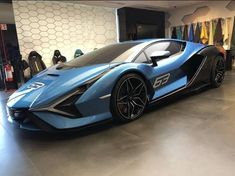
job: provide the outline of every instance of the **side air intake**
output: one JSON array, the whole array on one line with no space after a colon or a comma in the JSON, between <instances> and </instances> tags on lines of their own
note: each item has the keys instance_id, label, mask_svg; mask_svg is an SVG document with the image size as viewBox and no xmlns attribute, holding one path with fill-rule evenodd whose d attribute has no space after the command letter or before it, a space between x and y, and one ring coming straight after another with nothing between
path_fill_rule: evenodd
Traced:
<instances>
[{"instance_id":1,"label":"side air intake","mask_svg":"<svg viewBox=\"0 0 235 176\"><path fill-rule=\"evenodd\" d=\"M201 64L202 64L204 59L205 59L205 57L201 55L195 55L193 56L181 66L181 70L187 75L188 82L192 80L195 76L200 68Z\"/></svg>"}]
</instances>

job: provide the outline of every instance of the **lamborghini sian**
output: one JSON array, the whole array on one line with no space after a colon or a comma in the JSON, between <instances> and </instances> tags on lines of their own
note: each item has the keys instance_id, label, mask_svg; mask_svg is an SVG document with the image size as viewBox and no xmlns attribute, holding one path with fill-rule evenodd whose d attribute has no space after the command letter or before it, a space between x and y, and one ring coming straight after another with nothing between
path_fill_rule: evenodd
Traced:
<instances>
[{"instance_id":1,"label":"lamborghini sian","mask_svg":"<svg viewBox=\"0 0 235 176\"><path fill-rule=\"evenodd\" d=\"M130 41L109 45L100 49L91 52L65 63L58 64L47 69L36 75L10 96L7 105L9 117L9 121L19 125L20 128L32 130L42 130L46 131L65 130L83 127L103 121L112 118L124 122L128 122L138 119L143 113L146 106L154 102L158 101L185 90L190 90L209 85L215 88L220 86L223 82L225 69L225 62L224 55L215 46L211 46L173 39L152 39L150 40Z\"/></svg>"}]
</instances>

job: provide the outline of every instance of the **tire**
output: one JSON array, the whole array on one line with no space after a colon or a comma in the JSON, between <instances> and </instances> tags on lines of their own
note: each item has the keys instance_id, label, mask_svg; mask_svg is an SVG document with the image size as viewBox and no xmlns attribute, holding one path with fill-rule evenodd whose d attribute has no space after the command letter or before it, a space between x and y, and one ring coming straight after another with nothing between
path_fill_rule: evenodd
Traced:
<instances>
[{"instance_id":1,"label":"tire","mask_svg":"<svg viewBox=\"0 0 235 176\"><path fill-rule=\"evenodd\" d=\"M217 56L214 61L212 68L211 77L211 84L212 88L218 88L222 83L224 79L225 67L225 62L223 57L221 56Z\"/></svg>"},{"instance_id":2,"label":"tire","mask_svg":"<svg viewBox=\"0 0 235 176\"><path fill-rule=\"evenodd\" d=\"M112 115L114 120L116 120L120 122L127 122L132 121L137 119L142 115L144 110L147 103L147 88L145 83L142 77L136 74L131 73L123 76L119 79L113 90L111 98L111 109Z\"/></svg>"}]
</instances>

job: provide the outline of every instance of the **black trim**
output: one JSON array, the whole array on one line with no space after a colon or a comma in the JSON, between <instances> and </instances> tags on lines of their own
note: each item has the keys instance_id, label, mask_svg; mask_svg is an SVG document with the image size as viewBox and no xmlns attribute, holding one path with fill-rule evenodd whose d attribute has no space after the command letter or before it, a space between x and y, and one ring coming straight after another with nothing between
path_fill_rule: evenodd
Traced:
<instances>
[{"instance_id":1,"label":"black trim","mask_svg":"<svg viewBox=\"0 0 235 176\"><path fill-rule=\"evenodd\" d=\"M102 124L106 122L112 121L112 118L104 120L90 124L84 126L72 128L63 129L59 129L54 127L42 120L37 116L35 115L27 109L16 109L8 108L8 112L12 119L14 123L20 125L24 126L24 124L23 120L30 120L27 122L32 124L32 126L35 126L35 130L38 130L52 133L57 132L69 132L78 131L95 126ZM21 119L17 119L14 115L14 112L21 112L22 114ZM33 129L32 130L33 132Z\"/></svg>"},{"instance_id":2,"label":"black trim","mask_svg":"<svg viewBox=\"0 0 235 176\"><path fill-rule=\"evenodd\" d=\"M201 55L196 54L194 55L183 64L180 68L187 76L188 82L192 81L191 80L197 72L200 67L202 62L204 61L202 60L206 58L205 57Z\"/></svg>"},{"instance_id":3,"label":"black trim","mask_svg":"<svg viewBox=\"0 0 235 176\"><path fill-rule=\"evenodd\" d=\"M54 109L58 109L57 110L65 112L70 114L74 116L69 116L69 118L79 118L83 117L82 115L75 105L76 101L80 98L81 94L80 95L76 94L74 95L73 95L63 101L54 107Z\"/></svg>"},{"instance_id":4,"label":"black trim","mask_svg":"<svg viewBox=\"0 0 235 176\"><path fill-rule=\"evenodd\" d=\"M35 115L27 109L25 108L20 109L16 109L8 108L8 112L10 116L14 122L15 123L19 125L20 125L24 126L28 124L33 124L31 125L35 126L35 129L41 129L45 131L53 131L57 129L42 120Z\"/></svg>"},{"instance_id":5,"label":"black trim","mask_svg":"<svg viewBox=\"0 0 235 176\"><path fill-rule=\"evenodd\" d=\"M181 56L185 50L185 49L187 45L187 41L178 40L166 39L158 39L160 40L156 41L150 43L143 48L141 50L134 58L131 62L133 62L134 64L135 61L142 52L144 53L147 59L150 63L150 64L152 63L150 57L149 59L145 51L147 49L153 45L157 44L155 43L166 42L174 42L182 44L183 47L181 49L181 53L182 51Z\"/></svg>"}]
</instances>

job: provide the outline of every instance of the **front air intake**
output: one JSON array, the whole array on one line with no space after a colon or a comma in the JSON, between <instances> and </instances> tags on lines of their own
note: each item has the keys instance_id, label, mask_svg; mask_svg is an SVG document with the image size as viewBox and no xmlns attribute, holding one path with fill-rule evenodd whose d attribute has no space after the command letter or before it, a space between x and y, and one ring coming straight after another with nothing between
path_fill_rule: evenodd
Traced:
<instances>
[{"instance_id":1,"label":"front air intake","mask_svg":"<svg viewBox=\"0 0 235 176\"><path fill-rule=\"evenodd\" d=\"M60 111L65 112L69 114L72 114L70 115L75 117L73 118L77 118L82 117L81 113L79 111L76 107L75 104L77 100L78 100L81 95L76 94L63 101L54 107L56 109Z\"/></svg>"}]
</instances>

